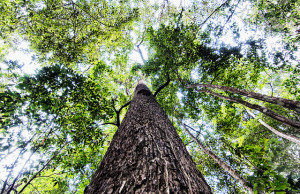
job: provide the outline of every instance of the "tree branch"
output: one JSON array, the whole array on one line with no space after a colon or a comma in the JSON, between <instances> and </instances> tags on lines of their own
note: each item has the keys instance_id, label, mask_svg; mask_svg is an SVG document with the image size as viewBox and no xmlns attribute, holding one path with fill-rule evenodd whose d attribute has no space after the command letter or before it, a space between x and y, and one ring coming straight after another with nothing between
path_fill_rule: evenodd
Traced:
<instances>
[{"instance_id":1,"label":"tree branch","mask_svg":"<svg viewBox=\"0 0 300 194\"><path fill-rule=\"evenodd\" d=\"M229 21L232 17L237 7L240 2L240 0L239 0L235 6L235 7L232 11L230 16L228 17L224 25L223 25L221 30L220 32L221 34L225 26Z\"/></svg>"},{"instance_id":2,"label":"tree branch","mask_svg":"<svg viewBox=\"0 0 300 194\"><path fill-rule=\"evenodd\" d=\"M115 107L115 101L116 100L112 99L113 105L113 109L116 113L117 115L118 113L118 112Z\"/></svg>"},{"instance_id":3,"label":"tree branch","mask_svg":"<svg viewBox=\"0 0 300 194\"><path fill-rule=\"evenodd\" d=\"M26 165L29 161L33 155L39 148L43 146L43 144L36 144L38 145L34 145L34 147L32 148L34 148L32 152L25 162L17 175L14 179L13 182L10 187L7 193L10 193L14 188L14 186L19 177L20 175L21 177L21 174ZM52 128L45 137L48 138L51 133L55 132L56 131ZM57 117L58 116L54 117L57 118Z\"/></svg>"},{"instance_id":4,"label":"tree branch","mask_svg":"<svg viewBox=\"0 0 300 194\"><path fill-rule=\"evenodd\" d=\"M227 4L228 0L223 3L212 12L199 26L202 27L210 18L210 17L222 7L226 4Z\"/></svg>"},{"instance_id":5,"label":"tree branch","mask_svg":"<svg viewBox=\"0 0 300 194\"><path fill-rule=\"evenodd\" d=\"M277 135L281 137L291 141L300 145L300 139L297 138L297 137L289 135L287 135L283 133L278 131L270 126L262 120L260 119L258 119L259 122L268 129ZM255 120L256 116L254 114L247 109L246 110L248 114L250 114Z\"/></svg>"},{"instance_id":6,"label":"tree branch","mask_svg":"<svg viewBox=\"0 0 300 194\"><path fill-rule=\"evenodd\" d=\"M235 170L229 165L225 162L220 159L217 155L207 148L187 129L187 127L192 128L187 125L183 123L183 126L186 131L190 136L198 145L202 150L203 152L207 154L222 168L228 173L244 187L251 193L255 193L253 191L253 186L246 180Z\"/></svg>"},{"instance_id":7,"label":"tree branch","mask_svg":"<svg viewBox=\"0 0 300 194\"><path fill-rule=\"evenodd\" d=\"M184 8L182 7L180 14L178 18L178 20L176 24L176 28L178 28L179 23L182 18L183 12L184 12Z\"/></svg>"},{"instance_id":8,"label":"tree branch","mask_svg":"<svg viewBox=\"0 0 300 194\"><path fill-rule=\"evenodd\" d=\"M296 121L293 120L285 117L265 107L254 104L252 104L246 101L236 98L229 97L221 95L207 89L201 90L196 89L196 91L201 92L206 92L223 99L231 101L237 103L241 104L249 108L257 110L266 115L286 125L290 127L293 127L300 131L300 122Z\"/></svg>"},{"instance_id":9,"label":"tree branch","mask_svg":"<svg viewBox=\"0 0 300 194\"><path fill-rule=\"evenodd\" d=\"M32 180L36 178L38 174L40 174L48 165L63 149L67 144L68 142L67 140L60 150L55 153L54 156L51 157L45 165L44 163L44 166L36 173L35 174L35 175L31 177L31 178L24 186L20 191L19 193L22 193L26 187L30 184Z\"/></svg>"},{"instance_id":10,"label":"tree branch","mask_svg":"<svg viewBox=\"0 0 300 194\"><path fill-rule=\"evenodd\" d=\"M112 99L113 103L113 108L116 114L117 119L116 123L111 122L100 124L103 125L107 125L109 124L114 125L118 127L119 127L121 123L120 122L120 112L121 112L123 108L127 107L131 102L132 101L129 101L125 104L122 106L121 106L119 110L116 109L114 105L115 102L114 99Z\"/></svg>"},{"instance_id":11,"label":"tree branch","mask_svg":"<svg viewBox=\"0 0 300 194\"><path fill-rule=\"evenodd\" d=\"M127 103L122 106L121 107L118 111L119 112L121 112L121 110L129 105L130 105L131 101L128 101Z\"/></svg>"},{"instance_id":12,"label":"tree branch","mask_svg":"<svg viewBox=\"0 0 300 194\"><path fill-rule=\"evenodd\" d=\"M210 84L196 84L192 85L188 85L187 88L195 88L200 87L204 88L206 87L215 89L219 89L224 91L228 91L233 93L245 96L259 100L282 106L289 109L294 110L300 113L300 102L283 98L270 96L258 93L235 88L227 86L223 86Z\"/></svg>"},{"instance_id":13,"label":"tree branch","mask_svg":"<svg viewBox=\"0 0 300 194\"><path fill-rule=\"evenodd\" d=\"M18 161L21 155L21 153L22 155L25 149L25 146L20 152L17 157L15 161L12 166L10 171L6 178L6 179L3 184L2 191L1 189L1 194L4 194L5 192L5 190L8 180L12 173L14 168ZM11 190L10 188L9 190Z\"/></svg>"},{"instance_id":14,"label":"tree branch","mask_svg":"<svg viewBox=\"0 0 300 194\"><path fill-rule=\"evenodd\" d=\"M167 74L167 79L166 83L165 83L158 88L154 94L154 97L156 97L156 96L161 90L167 86L168 86L168 85L170 82L170 78L168 72Z\"/></svg>"},{"instance_id":15,"label":"tree branch","mask_svg":"<svg viewBox=\"0 0 300 194\"><path fill-rule=\"evenodd\" d=\"M24 145L21 145L16 147L11 151L10 151L4 156L0 158L0 162L10 154L14 152L20 148L22 148L22 150L26 148L24 147L28 147L27 146L33 139L36 135L36 132L31 138L31 139L27 141Z\"/></svg>"},{"instance_id":16,"label":"tree branch","mask_svg":"<svg viewBox=\"0 0 300 194\"><path fill-rule=\"evenodd\" d=\"M142 37L142 39L138 45L137 43L137 47L138 47L143 43L146 31L146 27L145 27Z\"/></svg>"}]
</instances>

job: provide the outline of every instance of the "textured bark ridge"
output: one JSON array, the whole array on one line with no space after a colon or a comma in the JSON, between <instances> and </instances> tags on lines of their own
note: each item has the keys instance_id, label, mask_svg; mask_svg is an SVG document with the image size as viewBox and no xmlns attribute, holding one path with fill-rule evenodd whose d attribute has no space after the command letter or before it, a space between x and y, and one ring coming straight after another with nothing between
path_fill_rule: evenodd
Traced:
<instances>
[{"instance_id":1,"label":"textured bark ridge","mask_svg":"<svg viewBox=\"0 0 300 194\"><path fill-rule=\"evenodd\" d=\"M125 117L114 136L105 156L98 169L93 176L90 185L86 187L85 194L106 193L193 193L197 194L202 193L212 193L210 188L201 174L196 167L172 124L165 113L157 102L147 86L143 84L139 84L136 88L135 93Z\"/></svg>"}]
</instances>

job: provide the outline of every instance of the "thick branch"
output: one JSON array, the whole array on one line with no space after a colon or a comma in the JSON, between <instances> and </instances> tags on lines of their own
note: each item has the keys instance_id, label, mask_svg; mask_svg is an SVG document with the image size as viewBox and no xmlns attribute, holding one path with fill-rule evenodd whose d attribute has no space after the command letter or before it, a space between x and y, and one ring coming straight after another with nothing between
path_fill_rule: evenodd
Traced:
<instances>
[{"instance_id":1,"label":"thick branch","mask_svg":"<svg viewBox=\"0 0 300 194\"><path fill-rule=\"evenodd\" d=\"M265 107L250 103L240 99L229 97L224 96L216 93L209 90L201 90L195 89L199 92L206 92L223 99L231 101L237 103L241 104L249 108L257 110L266 115L288 126L293 127L299 130L300 132L300 122L292 120L281 115Z\"/></svg>"},{"instance_id":2,"label":"thick branch","mask_svg":"<svg viewBox=\"0 0 300 194\"><path fill-rule=\"evenodd\" d=\"M281 137L291 141L300 145L300 139L297 138L297 137L289 135L287 135L283 133L278 131L270 126L262 120L260 119L258 119L259 122L268 129L277 135ZM256 118L256 116L251 112L247 109L246 110L248 113L249 114L254 118Z\"/></svg>"},{"instance_id":3,"label":"thick branch","mask_svg":"<svg viewBox=\"0 0 300 194\"><path fill-rule=\"evenodd\" d=\"M154 92L154 97L156 97L156 96L161 90L167 86L168 86L169 82L170 84L170 78L168 73L167 75L167 79L166 83L165 83L159 87L155 93Z\"/></svg>"},{"instance_id":4,"label":"thick branch","mask_svg":"<svg viewBox=\"0 0 300 194\"><path fill-rule=\"evenodd\" d=\"M216 85L210 84L193 84L195 85L190 85L186 87L189 88L206 87L218 89L231 92L245 96L259 100L282 106L289 109L294 110L300 113L300 102L283 98L270 96L249 91L233 88L234 87Z\"/></svg>"},{"instance_id":5,"label":"thick branch","mask_svg":"<svg viewBox=\"0 0 300 194\"><path fill-rule=\"evenodd\" d=\"M244 187L251 193L255 193L253 191L253 186L248 182L236 171L230 166L225 162L220 159L220 158L207 148L195 137L192 134L187 128L187 127L192 128L185 124L183 124L185 130L204 152L210 156L215 162L219 164L220 168L221 167L227 172L235 179Z\"/></svg>"},{"instance_id":6,"label":"thick branch","mask_svg":"<svg viewBox=\"0 0 300 194\"><path fill-rule=\"evenodd\" d=\"M119 127L121 123L120 120L120 114L121 110L127 106L132 102L130 101L128 102L122 106L121 107L117 112L117 126Z\"/></svg>"},{"instance_id":7,"label":"thick branch","mask_svg":"<svg viewBox=\"0 0 300 194\"><path fill-rule=\"evenodd\" d=\"M115 100L113 99L112 98L113 106L112 105L113 109L116 113L117 115L118 113L118 112L116 108L115 107Z\"/></svg>"},{"instance_id":8,"label":"thick branch","mask_svg":"<svg viewBox=\"0 0 300 194\"><path fill-rule=\"evenodd\" d=\"M131 102L132 101L128 101L127 103L122 106L121 107L118 111L119 112L121 112L122 109L128 106Z\"/></svg>"},{"instance_id":9,"label":"thick branch","mask_svg":"<svg viewBox=\"0 0 300 194\"><path fill-rule=\"evenodd\" d=\"M119 110L116 109L114 105L114 99L112 100L113 102L113 108L116 114L117 119L116 123L110 122L101 124L104 125L111 124L116 126L119 127L121 123L120 122L120 113L122 109L128 106L131 102L132 101L129 101L125 104L122 106L121 106Z\"/></svg>"},{"instance_id":10,"label":"thick branch","mask_svg":"<svg viewBox=\"0 0 300 194\"><path fill-rule=\"evenodd\" d=\"M127 106L132 102L130 101L128 102L122 106L121 107L117 112L117 126L119 127L121 123L120 120L120 116L121 110Z\"/></svg>"},{"instance_id":11,"label":"thick branch","mask_svg":"<svg viewBox=\"0 0 300 194\"><path fill-rule=\"evenodd\" d=\"M120 125L120 112L117 112L117 116L116 114L117 118L117 121L116 122L118 128Z\"/></svg>"}]
</instances>

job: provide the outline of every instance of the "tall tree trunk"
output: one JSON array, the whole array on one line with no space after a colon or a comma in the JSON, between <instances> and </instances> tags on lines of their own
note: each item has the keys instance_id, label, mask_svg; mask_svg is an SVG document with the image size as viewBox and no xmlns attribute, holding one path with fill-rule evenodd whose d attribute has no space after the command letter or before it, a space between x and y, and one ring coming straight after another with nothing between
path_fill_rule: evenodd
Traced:
<instances>
[{"instance_id":1,"label":"tall tree trunk","mask_svg":"<svg viewBox=\"0 0 300 194\"><path fill-rule=\"evenodd\" d=\"M196 89L196 91L200 92L204 92L209 93L220 98L231 101L237 103L241 104L249 108L257 110L266 115L288 126L296 128L299 132L300 130L300 122L296 121L293 120L285 117L265 107L254 104L252 104L246 101L236 98L229 97L219 94L207 89L201 90Z\"/></svg>"},{"instance_id":2,"label":"tall tree trunk","mask_svg":"<svg viewBox=\"0 0 300 194\"><path fill-rule=\"evenodd\" d=\"M222 168L228 173L236 180L245 188L251 193L254 193L253 188L253 186L246 180L235 170L225 162L223 161L216 155L210 150L207 148L193 135L191 133L186 127L187 125L184 124L184 127L186 131L191 137L198 145L203 151L203 152L207 154Z\"/></svg>"},{"instance_id":3,"label":"tall tree trunk","mask_svg":"<svg viewBox=\"0 0 300 194\"><path fill-rule=\"evenodd\" d=\"M85 189L85 194L106 193L196 193L212 193L210 188L201 174L196 167L172 124L165 113L157 102L152 94L145 84L141 83L136 86L134 97L131 102L128 112L114 136L105 156L98 169L93 176L90 184Z\"/></svg>"},{"instance_id":4,"label":"tall tree trunk","mask_svg":"<svg viewBox=\"0 0 300 194\"><path fill-rule=\"evenodd\" d=\"M258 119L259 122L268 129L277 135L281 137L291 141L300 145L300 139L297 138L297 137L289 135L287 135L283 133L278 131L270 126L262 120L260 119ZM249 114L255 119L256 117L254 114L247 109L246 110L248 113Z\"/></svg>"},{"instance_id":5,"label":"tall tree trunk","mask_svg":"<svg viewBox=\"0 0 300 194\"><path fill-rule=\"evenodd\" d=\"M294 110L300 113L300 102L283 98L270 96L257 93L249 91L237 89L232 87L224 86L209 84L196 84L194 85L189 85L188 88L207 87L211 88L220 89L224 91L227 91L231 92L245 96L256 99L274 104L276 104L292 110Z\"/></svg>"}]
</instances>

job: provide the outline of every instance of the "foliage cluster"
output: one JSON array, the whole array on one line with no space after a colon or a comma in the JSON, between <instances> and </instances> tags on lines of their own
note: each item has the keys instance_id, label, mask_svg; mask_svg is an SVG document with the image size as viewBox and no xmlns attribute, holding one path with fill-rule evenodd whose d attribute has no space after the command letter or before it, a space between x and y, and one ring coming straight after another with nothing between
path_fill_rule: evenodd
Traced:
<instances>
[{"instance_id":1,"label":"foliage cluster","mask_svg":"<svg viewBox=\"0 0 300 194\"><path fill-rule=\"evenodd\" d=\"M299 3L293 0L283 1L240 1L228 0L222 3L218 2L191 0L190 4L177 6L167 1L151 4L145 1L107 1L101 0L81 1L23 1L0 1L0 16L1 58L0 121L0 138L1 168L4 172L0 179L2 187L1 193L15 191L27 193L82 193L106 152L117 126L124 116L132 97L135 84L140 79L144 79L154 92L163 84L168 83L157 95L157 99L173 123L201 172L216 193L246 193L245 189L222 168L199 148L184 131L182 124L188 122L194 129L193 133L207 147L253 185L255 191L283 193L297 193L300 189L300 177L299 145L277 136L258 122L259 117L278 131L300 138L298 131L256 111L257 118L252 118L244 105L219 98L204 91L200 92L187 86L195 84L211 84L230 87L300 101L299 61L295 53L298 48L299 32L289 39L299 21ZM22 72L23 64L5 59L6 48L16 48L17 41L28 41L41 67L35 74L27 75ZM298 112L285 109L283 107L219 89L212 89L212 91L224 96L241 100L272 109L279 114L299 122L300 116ZM254 29L272 38L273 32L282 37L284 48L273 53L268 48L267 41L263 38L255 36L242 40L242 35ZM133 61L134 54L141 53L147 50L145 63ZM246 17L241 13L244 5L250 5L252 11ZM233 36L236 42L229 45L222 41ZM241 18L244 24L240 24Z\"/></svg>"}]
</instances>

